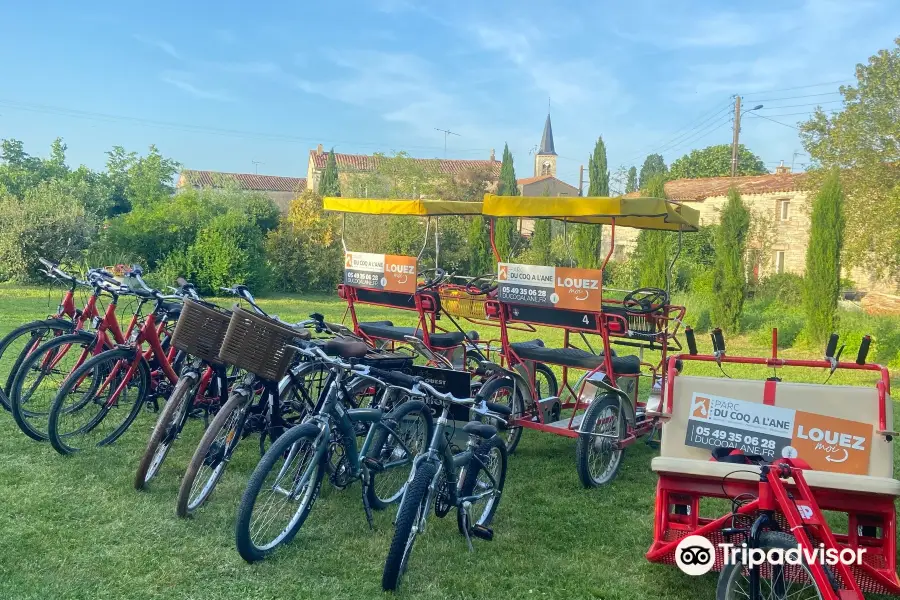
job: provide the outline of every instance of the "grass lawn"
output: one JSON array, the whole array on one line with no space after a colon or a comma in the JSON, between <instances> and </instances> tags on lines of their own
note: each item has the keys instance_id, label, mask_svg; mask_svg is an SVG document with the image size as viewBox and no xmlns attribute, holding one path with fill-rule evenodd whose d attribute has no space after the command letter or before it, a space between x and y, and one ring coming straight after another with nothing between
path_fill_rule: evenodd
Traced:
<instances>
[{"instance_id":1,"label":"grass lawn","mask_svg":"<svg viewBox=\"0 0 900 600\"><path fill-rule=\"evenodd\" d=\"M199 422L190 423L148 491L139 494L132 487L134 473L156 416L145 413L115 445L63 458L47 444L37 444L20 433L8 413L0 413L0 599L191 599L370 598L379 596L381 573L392 532L391 511L375 514L376 530L366 527L358 483L343 491L334 490L327 481L309 519L293 542L264 563L248 566L234 549L233 521L241 492L259 456L257 443L243 443L208 505L192 520L179 520L173 512L179 481L202 432ZM574 440L526 430L516 453L511 457L505 493L494 524L496 538L490 543L474 540L476 551L469 554L452 515L443 520L431 517L428 533L417 542L401 596L413 598L624 598L712 598L715 592L716 574L690 578L672 566L650 564L643 557L651 541L655 480L649 466L655 451L641 442L628 448L616 481L603 489L584 490L574 469ZM43 290L0 287L0 336L23 322L54 312L58 294ZM298 319L314 311L340 321L346 306L337 297L263 298L260 305L286 319ZM392 319L397 324L413 324L408 314L374 308L360 311L362 319ZM729 340L730 354L765 355L770 351L739 339ZM822 381L822 372L796 369L783 372L784 380ZM760 368L730 366L729 375L764 378L772 371ZM837 373L832 383L864 383L875 381L871 375ZM702 364L686 372L713 375L716 367ZM562 341L558 331L540 336L551 346ZM697 340L703 349L710 349L707 338Z\"/></svg>"}]
</instances>

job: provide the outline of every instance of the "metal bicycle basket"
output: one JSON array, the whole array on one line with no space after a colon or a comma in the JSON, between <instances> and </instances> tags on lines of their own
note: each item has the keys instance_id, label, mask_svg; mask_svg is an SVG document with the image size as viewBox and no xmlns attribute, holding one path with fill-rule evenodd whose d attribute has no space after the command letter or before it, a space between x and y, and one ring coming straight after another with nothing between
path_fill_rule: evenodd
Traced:
<instances>
[{"instance_id":1,"label":"metal bicycle basket","mask_svg":"<svg viewBox=\"0 0 900 600\"><path fill-rule=\"evenodd\" d=\"M286 347L303 334L271 319L254 314L235 305L219 354L221 360L270 381L278 381L285 375L295 354L295 349Z\"/></svg>"},{"instance_id":2,"label":"metal bicycle basket","mask_svg":"<svg viewBox=\"0 0 900 600\"><path fill-rule=\"evenodd\" d=\"M191 300L184 300L180 315L175 327L171 342L174 347L195 357L216 364L220 364L219 352L228 328L231 317L231 312L213 305Z\"/></svg>"},{"instance_id":3,"label":"metal bicycle basket","mask_svg":"<svg viewBox=\"0 0 900 600\"><path fill-rule=\"evenodd\" d=\"M485 311L485 296L474 296L470 294L463 289L457 288L448 288L439 291L442 309L452 316L464 318L484 319L488 318Z\"/></svg>"}]
</instances>

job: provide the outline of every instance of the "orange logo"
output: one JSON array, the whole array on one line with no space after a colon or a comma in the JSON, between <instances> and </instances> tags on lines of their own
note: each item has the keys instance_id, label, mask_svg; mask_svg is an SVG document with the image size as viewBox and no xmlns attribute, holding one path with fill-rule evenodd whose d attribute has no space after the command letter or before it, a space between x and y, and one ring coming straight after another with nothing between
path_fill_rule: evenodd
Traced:
<instances>
[{"instance_id":1,"label":"orange logo","mask_svg":"<svg viewBox=\"0 0 900 600\"><path fill-rule=\"evenodd\" d=\"M806 461L813 469L834 472L853 474L868 474L873 427L869 424L805 412L797 411L795 418L795 428L792 443L800 458Z\"/></svg>"},{"instance_id":2,"label":"orange logo","mask_svg":"<svg viewBox=\"0 0 900 600\"><path fill-rule=\"evenodd\" d=\"M349 268L352 267L352 254L348 252L348 253L345 254L345 268Z\"/></svg>"},{"instance_id":3,"label":"orange logo","mask_svg":"<svg viewBox=\"0 0 900 600\"><path fill-rule=\"evenodd\" d=\"M385 282L384 289L390 291L414 293L416 289L416 271L417 259L414 257L395 255L385 255L384 260L384 272Z\"/></svg>"},{"instance_id":4,"label":"orange logo","mask_svg":"<svg viewBox=\"0 0 900 600\"><path fill-rule=\"evenodd\" d=\"M499 274L498 279L501 280L506 280L507 278L507 267L505 266L501 266L499 270Z\"/></svg>"},{"instance_id":5,"label":"orange logo","mask_svg":"<svg viewBox=\"0 0 900 600\"><path fill-rule=\"evenodd\" d=\"M559 299L554 305L558 308L589 311L599 311L601 303L602 272L598 270L573 268L557 267L555 270L554 291Z\"/></svg>"},{"instance_id":6,"label":"orange logo","mask_svg":"<svg viewBox=\"0 0 900 600\"><path fill-rule=\"evenodd\" d=\"M702 396L695 396L692 402L691 409L691 418L700 418L705 419L709 418L710 399Z\"/></svg>"}]
</instances>

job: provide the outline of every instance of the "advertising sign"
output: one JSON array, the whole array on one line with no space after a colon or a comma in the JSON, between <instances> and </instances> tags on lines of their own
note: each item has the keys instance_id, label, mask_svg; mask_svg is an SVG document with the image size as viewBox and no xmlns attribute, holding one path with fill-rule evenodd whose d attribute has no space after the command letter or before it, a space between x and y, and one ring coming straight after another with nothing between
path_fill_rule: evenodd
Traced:
<instances>
[{"instance_id":1,"label":"advertising sign","mask_svg":"<svg viewBox=\"0 0 900 600\"><path fill-rule=\"evenodd\" d=\"M417 261L415 257L355 252L345 252L345 259L344 283L349 286L396 292L415 293L416 287Z\"/></svg>"},{"instance_id":2,"label":"advertising sign","mask_svg":"<svg viewBox=\"0 0 900 600\"><path fill-rule=\"evenodd\" d=\"M746 454L760 455L768 461L782 457L803 459L815 470L852 474L867 474L874 428L869 424L780 407L766 405L702 393L693 393L685 442L689 446L712 449L719 447L739 448Z\"/></svg>"},{"instance_id":3,"label":"advertising sign","mask_svg":"<svg viewBox=\"0 0 900 600\"><path fill-rule=\"evenodd\" d=\"M600 311L602 296L602 272L598 270L505 263L498 263L498 297L501 302L532 305L573 310L592 311Z\"/></svg>"}]
</instances>

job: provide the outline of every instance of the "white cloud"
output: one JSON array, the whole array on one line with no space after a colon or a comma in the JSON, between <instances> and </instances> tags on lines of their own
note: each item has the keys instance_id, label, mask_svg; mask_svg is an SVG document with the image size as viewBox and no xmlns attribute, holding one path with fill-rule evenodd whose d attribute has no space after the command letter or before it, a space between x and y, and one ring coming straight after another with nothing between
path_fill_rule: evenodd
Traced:
<instances>
[{"instance_id":1,"label":"white cloud","mask_svg":"<svg viewBox=\"0 0 900 600\"><path fill-rule=\"evenodd\" d=\"M164 40L145 36L136 33L133 38L147 45L155 47L171 57L179 60L181 57L172 44Z\"/></svg>"},{"instance_id":2,"label":"white cloud","mask_svg":"<svg viewBox=\"0 0 900 600\"><path fill-rule=\"evenodd\" d=\"M160 80L181 90L198 99L213 100L223 102L234 102L235 98L224 92L216 90L204 89L197 86L194 81L195 77L189 73L181 71L165 71L160 76Z\"/></svg>"}]
</instances>

